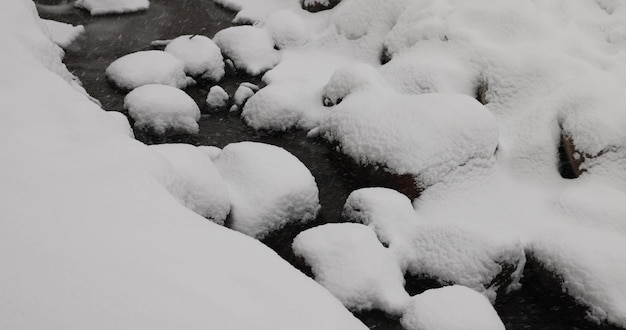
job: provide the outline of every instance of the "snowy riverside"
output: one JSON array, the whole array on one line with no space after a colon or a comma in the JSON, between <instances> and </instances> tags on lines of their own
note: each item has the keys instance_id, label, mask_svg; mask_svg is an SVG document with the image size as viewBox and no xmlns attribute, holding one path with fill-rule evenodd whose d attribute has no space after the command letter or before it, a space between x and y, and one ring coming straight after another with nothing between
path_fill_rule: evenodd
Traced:
<instances>
[{"instance_id":1,"label":"snowy riverside","mask_svg":"<svg viewBox=\"0 0 626 330\"><path fill-rule=\"evenodd\" d=\"M626 0L0 0L0 329L79 329L352 330L626 329Z\"/></svg>"}]
</instances>

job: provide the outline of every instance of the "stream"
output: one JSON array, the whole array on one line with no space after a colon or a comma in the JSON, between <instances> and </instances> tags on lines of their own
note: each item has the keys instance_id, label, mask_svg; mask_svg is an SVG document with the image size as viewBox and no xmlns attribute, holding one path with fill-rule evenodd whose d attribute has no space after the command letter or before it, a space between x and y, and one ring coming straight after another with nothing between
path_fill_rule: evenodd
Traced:
<instances>
[{"instance_id":1,"label":"stream","mask_svg":"<svg viewBox=\"0 0 626 330\"><path fill-rule=\"evenodd\" d=\"M203 34L211 37L218 31L231 25L234 13L217 5L211 0L151 0L151 8L146 12L132 14L91 17L87 11L75 9L68 0L38 0L38 7L41 17L78 25L85 25L86 33L66 51L65 62L69 70L81 80L89 94L100 101L105 110L123 112L123 100L125 93L114 88L106 80L104 73L107 66L117 58L136 51L151 49L150 42L159 39L169 39L185 34ZM151 136L139 131L135 132L137 138L147 144L181 142L197 145L213 145L221 148L230 143L242 141L254 141L272 144L282 147L298 157L310 170L316 179L322 208L317 220L306 226L311 227L319 224L340 221L343 204L350 192L359 188L382 184L363 177L340 155L322 141L307 139L305 131L290 132L276 135L252 130L241 121L238 113L221 112L209 113L206 108L205 99L211 84L201 83L185 90L197 102L203 113L200 122L200 133L196 136L183 135L164 137ZM584 320L585 310L553 286L546 287L536 264L531 261L525 271L521 291L499 295L495 307L502 320L508 329L620 329L605 325L600 326ZM302 228L289 228L263 241L298 268L302 269L291 253L291 241ZM372 329L402 329L398 321L390 319L381 313L371 312L356 315ZM219 83L231 96L241 82L247 81L261 85L260 78L241 76L227 76ZM427 282L406 284L411 296L436 285Z\"/></svg>"}]
</instances>

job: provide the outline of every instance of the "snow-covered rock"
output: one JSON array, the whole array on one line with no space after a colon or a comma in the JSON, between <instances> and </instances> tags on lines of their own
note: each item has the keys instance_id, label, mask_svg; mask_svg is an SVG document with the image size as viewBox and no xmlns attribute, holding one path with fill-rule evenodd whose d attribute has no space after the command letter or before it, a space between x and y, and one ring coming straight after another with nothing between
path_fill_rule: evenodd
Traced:
<instances>
[{"instance_id":1,"label":"snow-covered rock","mask_svg":"<svg viewBox=\"0 0 626 330\"><path fill-rule=\"evenodd\" d=\"M366 225L373 229L382 243L388 246L393 241L403 240L408 229L417 223L417 215L413 207L410 199L404 195L394 190L386 188L363 188L354 191L349 195L344 205L342 216L350 221L361 223Z\"/></svg>"},{"instance_id":2,"label":"snow-covered rock","mask_svg":"<svg viewBox=\"0 0 626 330\"><path fill-rule=\"evenodd\" d=\"M116 60L107 67L106 72L107 78L120 88L130 90L146 84L159 84L172 86L178 88L183 88L196 83L193 79L185 75L185 67L184 63L173 55L163 51L151 50L149 51L141 51L124 56Z\"/></svg>"},{"instance_id":3,"label":"snow-covered rock","mask_svg":"<svg viewBox=\"0 0 626 330\"><path fill-rule=\"evenodd\" d=\"M73 4L78 8L83 8L90 12L91 15L99 15L116 14L129 13L147 10L150 5L149 0L78 0Z\"/></svg>"},{"instance_id":4,"label":"snow-covered rock","mask_svg":"<svg viewBox=\"0 0 626 330\"><path fill-rule=\"evenodd\" d=\"M319 208L318 189L314 178L306 167L294 156L282 148L266 144L250 142L228 144L214 160L216 166L227 183L232 207L231 212L232 228L258 239L262 239L289 224L301 224L316 218Z\"/></svg>"},{"instance_id":5,"label":"snow-covered rock","mask_svg":"<svg viewBox=\"0 0 626 330\"><path fill-rule=\"evenodd\" d=\"M311 12L317 12L325 10L331 9L340 3L341 3L341 0L300 0L303 9L304 9Z\"/></svg>"},{"instance_id":6,"label":"snow-covered rock","mask_svg":"<svg viewBox=\"0 0 626 330\"><path fill-rule=\"evenodd\" d=\"M249 98L253 96L255 92L250 88L242 84L237 89L234 94L233 99L234 103L236 106L241 108L246 102Z\"/></svg>"},{"instance_id":7,"label":"snow-covered rock","mask_svg":"<svg viewBox=\"0 0 626 330\"><path fill-rule=\"evenodd\" d=\"M575 299L577 303L589 308L587 316L595 322L608 322L618 325L626 325L626 259L623 248L626 244L624 236L611 232L589 228L566 228L547 230L535 238L528 246L530 256L537 261L549 272L561 281L562 290Z\"/></svg>"},{"instance_id":8,"label":"snow-covered rock","mask_svg":"<svg viewBox=\"0 0 626 330\"><path fill-rule=\"evenodd\" d=\"M222 150L219 148L215 146L198 146L197 148L200 150L207 156L212 160L215 160L216 158Z\"/></svg>"},{"instance_id":9,"label":"snow-covered rock","mask_svg":"<svg viewBox=\"0 0 626 330\"><path fill-rule=\"evenodd\" d=\"M330 141L339 144L341 151L362 165L382 165L393 174L401 175L408 174L416 177L417 184L422 187L426 187L440 180L449 172L473 159L488 159L493 158L498 142L498 128L493 114L474 99L464 95L454 94L427 94L410 96L371 89L367 89L361 92L349 94L320 125L320 134Z\"/></svg>"},{"instance_id":10,"label":"snow-covered rock","mask_svg":"<svg viewBox=\"0 0 626 330\"><path fill-rule=\"evenodd\" d=\"M170 53L185 63L185 71L188 75L216 81L221 80L225 73L224 65L224 61L220 50L214 42L208 37L200 35L183 35L174 39L165 47L164 51Z\"/></svg>"},{"instance_id":11,"label":"snow-covered rock","mask_svg":"<svg viewBox=\"0 0 626 330\"><path fill-rule=\"evenodd\" d=\"M327 224L303 231L294 240L292 246L295 254L303 259L311 268L316 281L323 285L349 309L355 311L381 310L390 315L401 316L409 296L404 289L404 277L396 258L388 249L382 246L371 229L361 224L342 223L340 224Z\"/></svg>"},{"instance_id":12,"label":"snow-covered rock","mask_svg":"<svg viewBox=\"0 0 626 330\"><path fill-rule=\"evenodd\" d=\"M227 92L220 86L215 86L211 87L207 95L206 100L207 106L211 109L219 109L223 108L227 106L230 98Z\"/></svg>"},{"instance_id":13,"label":"snow-covered rock","mask_svg":"<svg viewBox=\"0 0 626 330\"><path fill-rule=\"evenodd\" d=\"M171 164L176 176L168 190L187 207L202 216L209 219L218 224L222 225L230 211L230 204L226 184L211 160L203 151L191 145L183 144L162 144L149 146Z\"/></svg>"},{"instance_id":14,"label":"snow-covered rock","mask_svg":"<svg viewBox=\"0 0 626 330\"><path fill-rule=\"evenodd\" d=\"M216 33L213 40L221 50L225 57L232 60L237 70L240 70L254 76L258 75L274 67L280 60L280 55L278 51L274 49L274 41L270 33L263 29L251 26L236 26L224 29Z\"/></svg>"},{"instance_id":15,"label":"snow-covered rock","mask_svg":"<svg viewBox=\"0 0 626 330\"><path fill-rule=\"evenodd\" d=\"M263 27L269 31L277 47L281 49L300 46L306 43L309 39L309 33L308 28L301 17L293 11L289 10L280 10L271 14L267 19Z\"/></svg>"},{"instance_id":16,"label":"snow-covered rock","mask_svg":"<svg viewBox=\"0 0 626 330\"><path fill-rule=\"evenodd\" d=\"M199 129L198 122L200 118L200 111L194 100L184 92L176 88L164 85L149 84L136 88L127 95L124 100L124 108L128 110L131 117L135 122L134 125L137 128L150 130L157 134L163 134L170 130L173 131L193 134L197 133Z\"/></svg>"},{"instance_id":17,"label":"snow-covered rock","mask_svg":"<svg viewBox=\"0 0 626 330\"><path fill-rule=\"evenodd\" d=\"M413 297L406 312L401 319L401 323L404 329L409 330L504 330L505 327L495 310L484 296L466 287L455 285L426 291Z\"/></svg>"},{"instance_id":18,"label":"snow-covered rock","mask_svg":"<svg viewBox=\"0 0 626 330\"><path fill-rule=\"evenodd\" d=\"M75 26L65 23L47 19L42 20L47 27L49 31L53 41L58 45L63 48L67 48L81 35L85 32L85 28L81 25Z\"/></svg>"}]
</instances>

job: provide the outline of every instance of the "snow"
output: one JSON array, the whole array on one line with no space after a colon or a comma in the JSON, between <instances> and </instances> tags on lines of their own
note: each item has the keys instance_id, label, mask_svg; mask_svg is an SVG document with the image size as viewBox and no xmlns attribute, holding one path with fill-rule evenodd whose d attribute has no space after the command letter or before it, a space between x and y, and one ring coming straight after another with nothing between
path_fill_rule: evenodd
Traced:
<instances>
[{"instance_id":1,"label":"snow","mask_svg":"<svg viewBox=\"0 0 626 330\"><path fill-rule=\"evenodd\" d=\"M81 35L86 31L82 25L74 26L70 24L65 23L52 20L42 19L45 24L50 32L53 41L58 45L63 48L67 48Z\"/></svg>"},{"instance_id":2,"label":"snow","mask_svg":"<svg viewBox=\"0 0 626 330\"><path fill-rule=\"evenodd\" d=\"M210 88L209 92L206 98L206 102L209 109L218 109L223 108L227 106L230 98L226 91L220 86L217 85Z\"/></svg>"},{"instance_id":3,"label":"snow","mask_svg":"<svg viewBox=\"0 0 626 330\"><path fill-rule=\"evenodd\" d=\"M124 99L124 108L128 110L136 128L146 129L157 134L163 134L169 131L181 132L194 134L199 131L198 121L200 118L200 111L194 100L184 92L176 88L164 85L152 84L148 84L137 88L130 92Z\"/></svg>"},{"instance_id":4,"label":"snow","mask_svg":"<svg viewBox=\"0 0 626 330\"><path fill-rule=\"evenodd\" d=\"M303 224L315 218L320 208L318 197L318 189L314 179L309 170L294 156L282 148L266 144L251 142L241 142L227 145L213 161L227 184L232 207L231 212L232 228L255 238L262 239L288 225L294 225Z\"/></svg>"},{"instance_id":5,"label":"snow","mask_svg":"<svg viewBox=\"0 0 626 330\"><path fill-rule=\"evenodd\" d=\"M219 154L222 150L219 148L215 146L198 146L197 148L202 151L202 152L212 160L215 160Z\"/></svg>"},{"instance_id":6,"label":"snow","mask_svg":"<svg viewBox=\"0 0 626 330\"><path fill-rule=\"evenodd\" d=\"M278 51L274 49L274 42L270 33L263 29L251 26L237 26L224 29L216 33L213 40L221 50L223 55L234 62L235 68L253 76L258 75L272 68L278 64L280 60L280 55Z\"/></svg>"},{"instance_id":7,"label":"snow","mask_svg":"<svg viewBox=\"0 0 626 330\"><path fill-rule=\"evenodd\" d=\"M183 62L172 55L163 51L152 50L148 51L141 51L126 55L116 60L107 67L106 72L106 77L118 87L122 89L131 90L146 84L159 84L172 86L178 88L183 88L196 83L193 79L185 75L185 66Z\"/></svg>"},{"instance_id":8,"label":"snow","mask_svg":"<svg viewBox=\"0 0 626 330\"><path fill-rule=\"evenodd\" d=\"M402 95L387 91L366 88L361 92L348 94L332 113L320 124L320 134L327 139L340 145L341 151L363 165L383 165L389 172L400 175L411 174L417 178L419 186L426 187L440 180L449 172L473 159L489 159L493 157L498 143L498 129L494 115L474 99L461 94L442 94ZM351 88L352 83L348 81L333 88L334 92L325 94L335 103L342 98L344 87Z\"/></svg>"},{"instance_id":9,"label":"snow","mask_svg":"<svg viewBox=\"0 0 626 330\"><path fill-rule=\"evenodd\" d=\"M242 107L246 102L249 98L253 96L255 92L249 87L245 85L241 84L237 89L235 92L233 99L235 105L239 107Z\"/></svg>"},{"instance_id":10,"label":"snow","mask_svg":"<svg viewBox=\"0 0 626 330\"><path fill-rule=\"evenodd\" d=\"M379 243L374 232L366 226L358 224L343 223L341 224L327 224L303 231L294 240L292 245L295 254L303 259L311 268L315 279L332 293L350 310L359 312L371 310L380 310L390 315L401 316L409 296L404 289L404 278L397 261L391 252Z\"/></svg>"},{"instance_id":11,"label":"snow","mask_svg":"<svg viewBox=\"0 0 626 330\"><path fill-rule=\"evenodd\" d=\"M129 136L129 137L134 139L135 138L133 129L132 128L128 119L125 115L120 112L114 111L107 111L107 115L108 114L117 122L121 132L123 132Z\"/></svg>"},{"instance_id":12,"label":"snow","mask_svg":"<svg viewBox=\"0 0 626 330\"><path fill-rule=\"evenodd\" d=\"M301 17L292 10L280 10L273 13L268 17L263 26L263 28L269 31L276 45L280 49L301 46L307 42L309 38L307 25Z\"/></svg>"},{"instance_id":13,"label":"snow","mask_svg":"<svg viewBox=\"0 0 626 330\"><path fill-rule=\"evenodd\" d=\"M454 330L501 330L506 329L495 310L483 296L466 287L456 285L441 288L428 290L411 298L410 306L402 317L401 323L405 330L433 330L437 329Z\"/></svg>"},{"instance_id":14,"label":"snow","mask_svg":"<svg viewBox=\"0 0 626 330\"><path fill-rule=\"evenodd\" d=\"M342 215L347 220L364 224L372 228L376 233L380 241L388 247L392 241L396 242L403 239L404 235L411 225L417 222L417 215L408 197L392 189L375 187L373 188L364 188L356 190L350 193L344 205Z\"/></svg>"},{"instance_id":15,"label":"snow","mask_svg":"<svg viewBox=\"0 0 626 330\"><path fill-rule=\"evenodd\" d=\"M68 72L61 63L57 46L51 42L37 15L33 1L3 0L0 4L0 39L4 49L0 54L0 144L0 256L2 267L0 274L0 329L78 328L83 329L200 329L367 329L323 288L294 268L261 243L209 221L185 208L167 190L167 177L172 176L171 166L150 148L128 136L114 117L101 109L75 88Z\"/></svg>"},{"instance_id":16,"label":"snow","mask_svg":"<svg viewBox=\"0 0 626 330\"><path fill-rule=\"evenodd\" d=\"M162 144L149 146L171 164L174 172L174 178L169 190L177 198L187 207L198 214L222 226L230 211L230 204L226 184L211 160L203 151L191 145L183 144Z\"/></svg>"},{"instance_id":17,"label":"snow","mask_svg":"<svg viewBox=\"0 0 626 330\"><path fill-rule=\"evenodd\" d=\"M86 9L92 15L99 15L116 14L129 13L147 10L150 5L149 0L77 0L74 7Z\"/></svg>"},{"instance_id":18,"label":"snow","mask_svg":"<svg viewBox=\"0 0 626 330\"><path fill-rule=\"evenodd\" d=\"M174 39L165 47L164 51L170 53L185 63L185 71L188 75L216 81L221 80L225 73L224 65L224 61L220 50L214 42L206 36L198 35L183 35Z\"/></svg>"},{"instance_id":19,"label":"snow","mask_svg":"<svg viewBox=\"0 0 626 330\"><path fill-rule=\"evenodd\" d=\"M281 131L286 131L292 128L301 127L316 127L327 112L319 101L321 98L321 89L316 93L310 93L306 91L315 90L314 85L302 83L289 83L277 83L269 85L265 87L255 94L246 102L242 112L242 117L248 126L258 130L261 129Z\"/></svg>"}]
</instances>

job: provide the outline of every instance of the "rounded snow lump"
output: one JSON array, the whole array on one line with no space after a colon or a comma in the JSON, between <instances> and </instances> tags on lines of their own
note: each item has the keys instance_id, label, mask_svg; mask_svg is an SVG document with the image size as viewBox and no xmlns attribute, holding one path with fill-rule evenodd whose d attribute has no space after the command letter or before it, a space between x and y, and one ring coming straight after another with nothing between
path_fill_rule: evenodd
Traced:
<instances>
[{"instance_id":1,"label":"rounded snow lump","mask_svg":"<svg viewBox=\"0 0 626 330\"><path fill-rule=\"evenodd\" d=\"M166 47L164 51L173 55L184 62L185 72L191 76L218 81L223 78L225 73L223 57L219 48L210 38L200 35L185 35L173 39Z\"/></svg>"},{"instance_id":2,"label":"rounded snow lump","mask_svg":"<svg viewBox=\"0 0 626 330\"><path fill-rule=\"evenodd\" d=\"M303 223L315 219L320 208L318 196L318 189L313 176L305 165L300 162L297 158L282 148L266 144L251 142L241 142L227 145L213 161L227 183L231 204L232 228L253 237L261 239L290 223L299 222Z\"/></svg>"},{"instance_id":3,"label":"rounded snow lump","mask_svg":"<svg viewBox=\"0 0 626 330\"><path fill-rule=\"evenodd\" d=\"M213 163L203 150L189 144L162 144L149 146L172 165L174 179L170 191L188 208L200 215L222 225L230 211L230 204L226 184Z\"/></svg>"},{"instance_id":4,"label":"rounded snow lump","mask_svg":"<svg viewBox=\"0 0 626 330\"><path fill-rule=\"evenodd\" d=\"M303 231L294 240L292 246L295 254L303 258L311 268L317 282L326 288L349 309L353 311L362 311L376 309L391 315L401 315L409 296L404 287L404 277L397 260L389 249L385 248L378 240L374 231L362 224L346 223L326 224Z\"/></svg>"},{"instance_id":5,"label":"rounded snow lump","mask_svg":"<svg viewBox=\"0 0 626 330\"><path fill-rule=\"evenodd\" d=\"M116 60L107 67L106 72L106 77L118 87L122 89L131 90L143 85L152 84L159 84L172 86L178 88L184 88L195 83L193 79L185 75L185 67L184 63L173 55L163 51L151 50L149 51L141 51L126 55Z\"/></svg>"},{"instance_id":6,"label":"rounded snow lump","mask_svg":"<svg viewBox=\"0 0 626 330\"><path fill-rule=\"evenodd\" d=\"M504 330L505 327L498 315L486 297L466 287L456 285L441 288L428 290L411 298L410 304L401 320L402 327L407 330Z\"/></svg>"},{"instance_id":7,"label":"rounded snow lump","mask_svg":"<svg viewBox=\"0 0 626 330\"><path fill-rule=\"evenodd\" d=\"M130 115L135 121L134 126L138 128L150 130L157 134L163 134L169 130L186 133L195 134L200 130L197 122L200 118L200 111L193 99L184 92L176 88L163 85L150 84L142 86L130 92L124 99L124 108L128 110Z\"/></svg>"},{"instance_id":8,"label":"rounded snow lump","mask_svg":"<svg viewBox=\"0 0 626 330\"><path fill-rule=\"evenodd\" d=\"M255 76L274 67L280 60L280 56L278 51L274 49L274 40L267 30L251 26L236 26L224 29L220 31L214 36L213 40L221 50L225 57L231 59L237 69L242 70L251 75Z\"/></svg>"}]
</instances>

